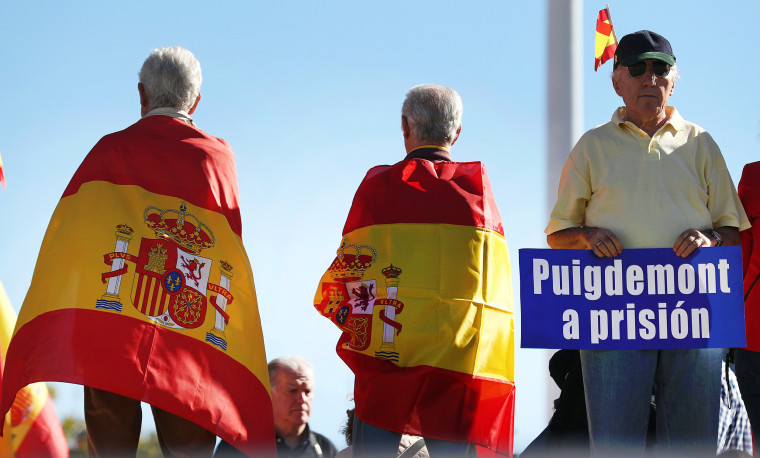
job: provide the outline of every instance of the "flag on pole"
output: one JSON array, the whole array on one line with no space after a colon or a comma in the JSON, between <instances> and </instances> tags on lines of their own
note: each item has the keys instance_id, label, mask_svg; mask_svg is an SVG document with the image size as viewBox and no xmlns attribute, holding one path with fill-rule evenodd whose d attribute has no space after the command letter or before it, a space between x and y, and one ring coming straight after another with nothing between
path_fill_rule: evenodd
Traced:
<instances>
[{"instance_id":1,"label":"flag on pole","mask_svg":"<svg viewBox=\"0 0 760 458\"><path fill-rule=\"evenodd\" d=\"M617 45L617 41L608 5L606 8L599 11L596 26L595 49L595 71L608 60L613 58Z\"/></svg>"},{"instance_id":2,"label":"flag on pole","mask_svg":"<svg viewBox=\"0 0 760 458\"><path fill-rule=\"evenodd\" d=\"M338 353L355 374L354 395L356 414L363 421L388 430L437 439L473 443L504 455L512 456L515 393L514 372L513 303L508 252L501 220L484 167L479 162L459 163L411 160L371 169L357 191L344 228L342 242L338 254L322 278L315 297L315 308L343 331L337 347Z\"/></svg>"},{"instance_id":3,"label":"flag on pole","mask_svg":"<svg viewBox=\"0 0 760 458\"><path fill-rule=\"evenodd\" d=\"M0 186L1 184L3 189L7 188L6 187L6 183L3 168L2 164L2 160L0 157Z\"/></svg>"},{"instance_id":4,"label":"flag on pole","mask_svg":"<svg viewBox=\"0 0 760 458\"><path fill-rule=\"evenodd\" d=\"M263 455L275 454L275 438L266 359L251 267L242 242L237 180L233 152L226 142L169 116L148 116L123 131L105 136L84 159L60 199L43 240L29 291L22 306L8 352L0 402L0 413L8 411L17 391L33 381L54 380L102 389L145 402L198 424L241 450L258 449Z\"/></svg>"},{"instance_id":5,"label":"flag on pole","mask_svg":"<svg viewBox=\"0 0 760 458\"><path fill-rule=\"evenodd\" d=\"M5 415L4 428L4 435L0 440L0 456L31 457L69 457L68 445L62 428L56 413L52 400L44 383L34 383L25 387L18 392L9 412ZM4 366L8 346L16 320L16 316L1 282L0 285L0 367Z\"/></svg>"}]
</instances>

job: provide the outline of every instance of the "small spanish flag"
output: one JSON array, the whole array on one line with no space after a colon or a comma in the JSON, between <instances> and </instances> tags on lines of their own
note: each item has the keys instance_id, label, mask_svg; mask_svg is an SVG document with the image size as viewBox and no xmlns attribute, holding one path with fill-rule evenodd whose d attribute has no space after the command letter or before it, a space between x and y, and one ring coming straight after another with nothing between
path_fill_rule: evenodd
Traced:
<instances>
[{"instance_id":1,"label":"small spanish flag","mask_svg":"<svg viewBox=\"0 0 760 458\"><path fill-rule=\"evenodd\" d=\"M12 405L4 420L5 434L0 440L0 456L31 457L39 456L58 457L69 457L68 445L64 433L56 413L52 400L44 383L38 382L26 386L18 392ZM16 315L0 282L0 366L4 366L6 353L16 319Z\"/></svg>"},{"instance_id":2,"label":"small spanish flag","mask_svg":"<svg viewBox=\"0 0 760 458\"><path fill-rule=\"evenodd\" d=\"M595 48L594 57L595 55L595 71L603 64L614 56L617 45L617 41L608 6L604 9L600 10L598 14L596 27Z\"/></svg>"},{"instance_id":3,"label":"small spanish flag","mask_svg":"<svg viewBox=\"0 0 760 458\"><path fill-rule=\"evenodd\" d=\"M6 183L2 165L2 160L0 157L0 185L2 185L2 188L5 189L6 187Z\"/></svg>"}]
</instances>

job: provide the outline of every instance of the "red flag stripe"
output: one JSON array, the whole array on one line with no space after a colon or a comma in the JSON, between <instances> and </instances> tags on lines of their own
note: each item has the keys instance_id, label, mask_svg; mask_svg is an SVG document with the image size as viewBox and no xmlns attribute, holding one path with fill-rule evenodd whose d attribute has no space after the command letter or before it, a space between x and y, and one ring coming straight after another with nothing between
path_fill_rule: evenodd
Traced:
<instances>
[{"instance_id":1,"label":"red flag stripe","mask_svg":"<svg viewBox=\"0 0 760 458\"><path fill-rule=\"evenodd\" d=\"M481 194L482 189L490 187L485 169L480 162L457 163L449 162L434 162L418 159L413 159L390 166L378 166L369 171L356 193L353 205L344 227L344 235L356 229L378 224L409 223L451 224L480 227L504 234L500 216L493 196L489 193L484 198ZM446 208L446 212L441 211L442 206Z\"/></svg>"},{"instance_id":2,"label":"red flag stripe","mask_svg":"<svg viewBox=\"0 0 760 458\"><path fill-rule=\"evenodd\" d=\"M84 160L61 197L74 195L83 184L92 181L104 181L119 185L135 185L157 194L180 197L190 204L223 214L236 234L241 237L241 228L234 159L227 143L179 120L166 116L152 116L142 119L132 126L129 135L122 131L103 137ZM202 141L203 147L184 151L182 156L177 156L177 138L189 137L183 141L192 144L195 139ZM135 144L135 138L151 138L152 142L142 147ZM208 146L216 142L220 147L210 155ZM141 169L146 172L140 176L133 172ZM208 187L197 184L209 182L211 193ZM155 138L155 132L161 132L161 138ZM162 140L167 144L164 148L160 147ZM127 152L122 145L130 145Z\"/></svg>"},{"instance_id":3,"label":"red flag stripe","mask_svg":"<svg viewBox=\"0 0 760 458\"><path fill-rule=\"evenodd\" d=\"M602 61L606 61L614 57L616 46L607 46L604 51L600 60Z\"/></svg>"},{"instance_id":4,"label":"red flag stripe","mask_svg":"<svg viewBox=\"0 0 760 458\"><path fill-rule=\"evenodd\" d=\"M274 446L274 429L271 421L261 421L273 415L268 391L250 370L238 362L220 355L218 350L208 344L153 324L120 315L93 310L66 309L46 313L37 317L19 329L11 342L6 363L6 373L23 374L23 377L3 380L0 410L7 411L14 398L13 394L33 380L50 380L78 384L104 389L119 387L120 394L144 401L192 420L231 443L236 443L245 449L260 446ZM164 377L165 368L156 365L161 361L172 361L172 378ZM50 351L64 341L75 351L62 353ZM35 366L21 370L34 354ZM200 356L187 359L181 355L188 352ZM247 437L240 437L241 430L253 433ZM208 393L207 399L198 398L202 391ZM274 450L267 450L264 456L274 456ZM204 385L204 390L198 390L199 383ZM93 348L93 342L98 342L97 348ZM97 371L84 369L98 367Z\"/></svg>"},{"instance_id":5,"label":"red flag stripe","mask_svg":"<svg viewBox=\"0 0 760 458\"><path fill-rule=\"evenodd\" d=\"M398 425L404 425L404 433L445 440L475 443L494 450L498 453L507 454L513 450L513 417L515 397L515 387L513 383L490 379L428 366L400 367L392 363L340 348L345 338L338 344L338 353L355 373L355 393L356 411L362 420L360 412L372 412L373 416L370 422L381 428L395 431ZM414 406L412 411L395 408L395 406ZM489 438L499 438L499 443L486 443ZM441 396L452 402L440 403ZM468 406L470 410L462 411L461 406Z\"/></svg>"},{"instance_id":6,"label":"red flag stripe","mask_svg":"<svg viewBox=\"0 0 760 458\"><path fill-rule=\"evenodd\" d=\"M610 35L613 29L612 25L609 23L603 22L599 22L598 20L596 31L606 36Z\"/></svg>"}]
</instances>

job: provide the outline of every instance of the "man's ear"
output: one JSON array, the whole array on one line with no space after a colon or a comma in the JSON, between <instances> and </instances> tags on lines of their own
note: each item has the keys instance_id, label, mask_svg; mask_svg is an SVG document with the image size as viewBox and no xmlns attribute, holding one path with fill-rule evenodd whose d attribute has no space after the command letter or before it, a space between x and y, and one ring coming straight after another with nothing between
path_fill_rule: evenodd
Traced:
<instances>
[{"instance_id":1,"label":"man's ear","mask_svg":"<svg viewBox=\"0 0 760 458\"><path fill-rule=\"evenodd\" d=\"M613 76L611 78L613 87L617 95L621 96L619 84L616 77L615 76L613 72Z\"/></svg>"},{"instance_id":2,"label":"man's ear","mask_svg":"<svg viewBox=\"0 0 760 458\"><path fill-rule=\"evenodd\" d=\"M138 90L140 98L140 104L143 109L148 108L149 106L148 98L144 87L142 83L138 83Z\"/></svg>"},{"instance_id":3,"label":"man's ear","mask_svg":"<svg viewBox=\"0 0 760 458\"><path fill-rule=\"evenodd\" d=\"M411 136L411 131L406 116L402 116L402 129L404 138L407 139Z\"/></svg>"},{"instance_id":4,"label":"man's ear","mask_svg":"<svg viewBox=\"0 0 760 458\"><path fill-rule=\"evenodd\" d=\"M194 104L190 110L189 109L188 114L193 114L197 107L200 100L201 100L201 96L200 91L194 103Z\"/></svg>"},{"instance_id":5,"label":"man's ear","mask_svg":"<svg viewBox=\"0 0 760 458\"><path fill-rule=\"evenodd\" d=\"M456 134L452 141L451 142L450 146L453 146L455 143L457 141L462 129L462 125L460 124L456 132Z\"/></svg>"}]
</instances>

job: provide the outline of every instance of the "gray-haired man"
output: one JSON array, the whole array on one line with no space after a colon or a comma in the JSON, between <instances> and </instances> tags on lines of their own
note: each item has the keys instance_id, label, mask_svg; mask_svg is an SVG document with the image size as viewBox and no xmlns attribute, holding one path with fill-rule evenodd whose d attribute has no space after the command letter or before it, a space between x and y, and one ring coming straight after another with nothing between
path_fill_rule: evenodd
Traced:
<instances>
[{"instance_id":1,"label":"gray-haired man","mask_svg":"<svg viewBox=\"0 0 760 458\"><path fill-rule=\"evenodd\" d=\"M674 90L677 73L675 56L667 39L651 31L643 30L623 36L616 50L612 84L625 105L615 110L611 121L588 131L572 150L562 171L557 200L546 230L548 244L553 248L590 250L599 257L616 257L626 248L672 248L676 255L685 258L701 247L739 244L739 229L748 228L749 224L717 144L703 128L684 119L668 102ZM717 438L720 389L721 349L634 350L581 350L581 357L592 451L595 456L644 456L651 390L656 390L658 450L663 453L714 455Z\"/></svg>"},{"instance_id":2,"label":"gray-haired man","mask_svg":"<svg viewBox=\"0 0 760 458\"><path fill-rule=\"evenodd\" d=\"M282 356L269 361L268 368L271 388L278 457L299 457L332 458L337 454L337 449L328 438L311 430L308 424L311 413L315 381L313 369L307 360L300 356ZM241 456L243 455L226 442L222 441L216 451L215 457L226 457Z\"/></svg>"},{"instance_id":3,"label":"gray-haired man","mask_svg":"<svg viewBox=\"0 0 760 458\"><path fill-rule=\"evenodd\" d=\"M213 141L197 138L194 145L186 145L182 138L198 137L198 129L188 129L187 125L194 126L191 116L200 102L201 65L189 50L179 47L164 47L153 51L144 62L139 75L138 89L142 120L134 126L149 123L155 124L154 130L173 133L163 136L145 135L143 131L128 129L122 132L130 136L130 140L144 148L174 148L180 153L189 149L210 150L209 154L216 154L214 149L225 146L229 149L225 142ZM137 450L142 420L142 410L139 400L85 385L85 419L87 427L89 453L93 456L134 456ZM211 456L216 440L215 435L193 422L156 407L152 406L158 439L164 455ZM155 170L145 171L134 165L119 168L118 173L128 177L130 173L153 174ZM124 156L129 157L130 146L122 144ZM165 176L155 176L156 181L160 179L171 185ZM169 121L166 117L175 119L181 122Z\"/></svg>"}]
</instances>

